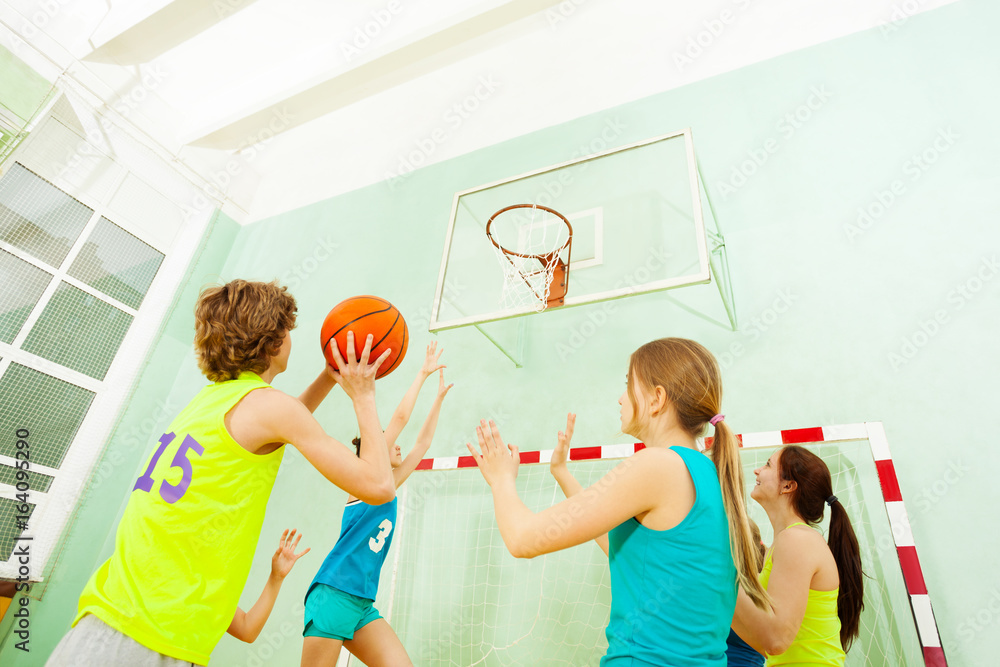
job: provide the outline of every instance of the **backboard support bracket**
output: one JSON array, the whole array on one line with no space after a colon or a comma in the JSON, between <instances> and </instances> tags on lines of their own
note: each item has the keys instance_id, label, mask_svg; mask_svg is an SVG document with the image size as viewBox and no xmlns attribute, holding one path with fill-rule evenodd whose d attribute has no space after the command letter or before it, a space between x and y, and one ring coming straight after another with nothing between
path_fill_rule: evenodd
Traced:
<instances>
[{"instance_id":1,"label":"backboard support bracket","mask_svg":"<svg viewBox=\"0 0 1000 667\"><path fill-rule=\"evenodd\" d=\"M703 178L700 162L696 158L697 176L701 191L707 205L708 214L705 226L706 236L710 244L709 261L712 277L717 287L728 317L731 328L734 332L738 330L738 323L730 273L725 239L723 235L706 185Z\"/></svg>"},{"instance_id":2,"label":"backboard support bracket","mask_svg":"<svg viewBox=\"0 0 1000 667\"><path fill-rule=\"evenodd\" d=\"M484 325L474 325L477 330L515 365L515 368L522 368L524 357L524 343L526 336L526 331L527 319L522 317L518 319L517 331L515 339L512 344L505 344L499 340L499 338L491 334L484 329Z\"/></svg>"}]
</instances>

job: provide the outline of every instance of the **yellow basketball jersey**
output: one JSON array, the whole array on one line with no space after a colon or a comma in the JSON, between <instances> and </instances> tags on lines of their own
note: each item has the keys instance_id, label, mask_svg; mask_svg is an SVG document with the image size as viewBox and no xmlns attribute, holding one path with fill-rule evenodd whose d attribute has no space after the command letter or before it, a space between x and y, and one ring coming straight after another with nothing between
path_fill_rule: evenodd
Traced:
<instances>
[{"instance_id":1,"label":"yellow basketball jersey","mask_svg":"<svg viewBox=\"0 0 1000 667\"><path fill-rule=\"evenodd\" d=\"M269 497L285 448L266 455L254 455L243 448L231 437L224 425L224 415L250 391L269 386L258 375L244 371L238 379L206 386L171 423L134 485L116 535L114 553L89 580L80 598L75 624L88 612L154 651L203 666L231 622L248 575Z\"/></svg>"},{"instance_id":2,"label":"yellow basketball jersey","mask_svg":"<svg viewBox=\"0 0 1000 667\"><path fill-rule=\"evenodd\" d=\"M789 667L821 666L828 667L838 667L844 665L847 656L842 648L840 638L841 623L838 614L839 588L828 591L820 591L809 589L805 613L798 632L786 652L779 655L767 655L766 665L769 667L781 665ZM759 582L767 589L773 565L771 550L766 555L765 563L759 575Z\"/></svg>"}]
</instances>

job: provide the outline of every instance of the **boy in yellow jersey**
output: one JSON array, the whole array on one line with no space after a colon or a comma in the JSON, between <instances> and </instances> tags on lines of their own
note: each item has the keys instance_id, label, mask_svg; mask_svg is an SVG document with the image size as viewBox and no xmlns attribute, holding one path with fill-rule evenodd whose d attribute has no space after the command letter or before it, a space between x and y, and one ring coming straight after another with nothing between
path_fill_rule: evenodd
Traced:
<instances>
[{"instance_id":1,"label":"boy in yellow jersey","mask_svg":"<svg viewBox=\"0 0 1000 667\"><path fill-rule=\"evenodd\" d=\"M369 504L381 504L394 499L395 489L387 449L375 406L374 376L389 351L369 365L370 335L358 361L352 333L348 333L348 360L337 358L339 373L328 366L297 399L269 386L274 377L287 368L296 313L294 297L276 283L236 281L202 291L196 306L196 348L200 369L214 383L202 389L168 427L134 485L116 534L114 553L90 579L82 592L74 625L51 656L48 664L86 667L207 664L212 651L227 629L239 631L239 598L247 578L270 492L287 442L293 446L330 481ZM360 459L325 432L311 414L337 383L352 401L362 439L381 446L366 447Z\"/></svg>"}]
</instances>

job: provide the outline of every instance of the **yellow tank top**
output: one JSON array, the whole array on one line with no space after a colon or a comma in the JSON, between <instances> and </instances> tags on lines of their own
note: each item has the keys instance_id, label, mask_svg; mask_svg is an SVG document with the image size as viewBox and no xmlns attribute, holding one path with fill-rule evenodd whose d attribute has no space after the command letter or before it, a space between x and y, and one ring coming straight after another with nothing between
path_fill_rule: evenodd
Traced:
<instances>
[{"instance_id":1,"label":"yellow tank top","mask_svg":"<svg viewBox=\"0 0 1000 667\"><path fill-rule=\"evenodd\" d=\"M154 651L203 666L231 622L248 575L264 517L266 506L285 448L262 456L245 451L225 429L224 415L250 391L269 386L258 375L244 371L238 379L206 386L171 423L136 481L117 530L114 553L89 580L80 597L75 625L88 612Z\"/></svg>"},{"instance_id":2,"label":"yellow tank top","mask_svg":"<svg viewBox=\"0 0 1000 667\"><path fill-rule=\"evenodd\" d=\"M846 655L842 648L840 638L841 624L838 615L838 588L830 591L809 590L805 613L797 635L787 651L776 656L767 655L766 665L769 667L779 665L793 666L806 665L841 666L845 664ZM769 549L759 579L762 585L767 588L772 569L772 554ZM808 525L800 522L787 526Z\"/></svg>"}]
</instances>

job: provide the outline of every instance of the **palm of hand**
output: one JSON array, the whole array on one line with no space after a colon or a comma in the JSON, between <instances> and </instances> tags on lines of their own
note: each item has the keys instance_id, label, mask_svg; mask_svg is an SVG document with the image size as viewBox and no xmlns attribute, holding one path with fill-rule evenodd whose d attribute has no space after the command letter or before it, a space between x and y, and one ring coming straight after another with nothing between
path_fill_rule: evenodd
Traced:
<instances>
[{"instance_id":1,"label":"palm of hand","mask_svg":"<svg viewBox=\"0 0 1000 667\"><path fill-rule=\"evenodd\" d=\"M559 432L556 447L553 452L550 462L550 467L560 466L566 463L569 455L570 443L572 438L576 415L572 413L568 413L566 430Z\"/></svg>"},{"instance_id":2,"label":"palm of hand","mask_svg":"<svg viewBox=\"0 0 1000 667\"><path fill-rule=\"evenodd\" d=\"M287 547L280 548L272 560L272 565L275 572L281 576L285 576L289 573L297 559L297 558L291 549Z\"/></svg>"},{"instance_id":3,"label":"palm of hand","mask_svg":"<svg viewBox=\"0 0 1000 667\"><path fill-rule=\"evenodd\" d=\"M437 342L433 342L427 345L424 363L422 367L422 372L428 376L445 367L444 365L437 363L443 351L437 351Z\"/></svg>"},{"instance_id":4,"label":"palm of hand","mask_svg":"<svg viewBox=\"0 0 1000 667\"><path fill-rule=\"evenodd\" d=\"M493 486L495 482L503 478L515 479L517 475L519 463L519 449L514 445L504 443L494 422L482 420L476 430L479 447L478 451L467 443L468 448L487 483Z\"/></svg>"},{"instance_id":5,"label":"palm of hand","mask_svg":"<svg viewBox=\"0 0 1000 667\"><path fill-rule=\"evenodd\" d=\"M296 529L292 529L291 533L286 529L283 533L279 543L279 546L272 558L272 572L283 579L290 572L296 561L310 551L311 548L307 548L301 553L295 555L295 550L301 537L301 534L296 535Z\"/></svg>"},{"instance_id":6,"label":"palm of hand","mask_svg":"<svg viewBox=\"0 0 1000 667\"><path fill-rule=\"evenodd\" d=\"M449 391L454 385L453 383L446 386L444 383L443 368L440 372L438 394L439 397L443 399Z\"/></svg>"}]
</instances>

